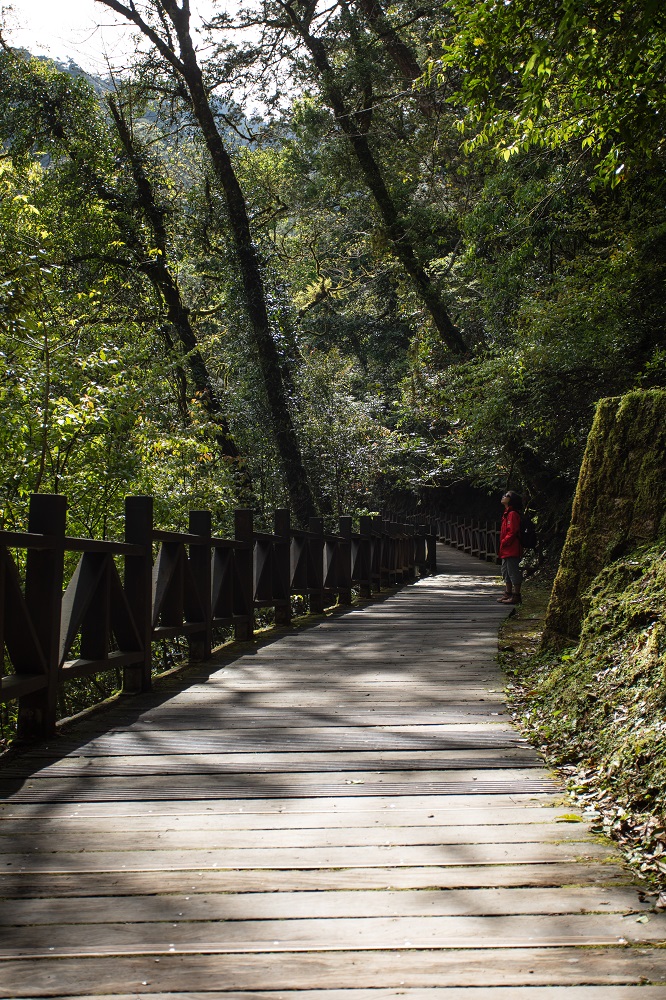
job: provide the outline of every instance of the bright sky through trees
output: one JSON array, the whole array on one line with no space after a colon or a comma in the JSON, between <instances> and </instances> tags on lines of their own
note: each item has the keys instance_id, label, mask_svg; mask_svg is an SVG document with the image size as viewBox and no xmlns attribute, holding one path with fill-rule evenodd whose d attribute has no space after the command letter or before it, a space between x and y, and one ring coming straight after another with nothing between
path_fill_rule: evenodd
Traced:
<instances>
[{"instance_id":1,"label":"bright sky through trees","mask_svg":"<svg viewBox=\"0 0 666 1000\"><path fill-rule=\"evenodd\" d=\"M136 50L135 33L124 20L94 0L13 0L0 5L7 31L7 40L12 45L25 48L35 55L47 55L63 60L71 58L89 72L103 73L109 61L113 67L125 65ZM193 0L193 24L197 14L208 13L215 4L214 0Z\"/></svg>"},{"instance_id":2,"label":"bright sky through trees","mask_svg":"<svg viewBox=\"0 0 666 1000\"><path fill-rule=\"evenodd\" d=\"M107 57L114 63L123 62L134 47L130 32L110 10L104 9L93 0L67 0L66 4L59 0L12 0L11 4L2 5L10 44L26 48L35 54L45 54L61 59L71 58L85 68L95 72L104 69Z\"/></svg>"}]
</instances>

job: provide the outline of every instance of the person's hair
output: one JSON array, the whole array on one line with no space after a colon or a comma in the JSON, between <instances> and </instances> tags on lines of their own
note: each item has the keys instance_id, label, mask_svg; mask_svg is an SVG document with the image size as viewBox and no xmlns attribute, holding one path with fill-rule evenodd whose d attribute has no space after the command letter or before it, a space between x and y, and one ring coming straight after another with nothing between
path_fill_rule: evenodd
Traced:
<instances>
[{"instance_id":1,"label":"person's hair","mask_svg":"<svg viewBox=\"0 0 666 1000\"><path fill-rule=\"evenodd\" d=\"M510 507L520 513L523 511L523 499L521 495L512 490L508 490L502 495L510 498Z\"/></svg>"}]
</instances>

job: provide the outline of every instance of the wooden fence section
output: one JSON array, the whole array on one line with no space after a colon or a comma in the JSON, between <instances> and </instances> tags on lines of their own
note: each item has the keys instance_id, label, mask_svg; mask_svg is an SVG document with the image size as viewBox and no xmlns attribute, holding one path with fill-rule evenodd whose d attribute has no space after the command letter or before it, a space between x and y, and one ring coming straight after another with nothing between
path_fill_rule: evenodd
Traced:
<instances>
[{"instance_id":1,"label":"wooden fence section","mask_svg":"<svg viewBox=\"0 0 666 1000\"><path fill-rule=\"evenodd\" d=\"M436 535L438 540L459 550L481 559L500 563L499 550L500 526L498 522L456 517L448 515L442 515L429 520L430 528Z\"/></svg>"},{"instance_id":2,"label":"wooden fence section","mask_svg":"<svg viewBox=\"0 0 666 1000\"><path fill-rule=\"evenodd\" d=\"M237 639L252 638L256 608L274 607L277 624L290 624L292 595L306 596L310 610L318 612L335 601L350 605L354 586L366 600L381 590L436 570L435 540L431 527L385 520L380 516L361 516L358 533L353 531L351 516L340 517L338 533L325 532L322 518L311 518L307 530L292 527L288 509L275 511L273 534L254 530L252 510L235 511L235 536L231 539L213 536L210 511L191 511L188 532L163 531L154 526L152 497L127 497L125 509L125 542L69 537L66 533L66 497L54 495L36 495L31 498L28 532L0 532L0 650L6 649L12 670L2 677L2 702L19 699L18 734L24 740L43 738L55 728L58 685L72 678L122 668L124 691L148 691L151 683L151 642L186 636L193 660L211 656L213 628L233 627ZM65 587L65 569L68 553L81 553L77 567ZM25 561L24 583L11 550L23 550Z\"/></svg>"}]
</instances>

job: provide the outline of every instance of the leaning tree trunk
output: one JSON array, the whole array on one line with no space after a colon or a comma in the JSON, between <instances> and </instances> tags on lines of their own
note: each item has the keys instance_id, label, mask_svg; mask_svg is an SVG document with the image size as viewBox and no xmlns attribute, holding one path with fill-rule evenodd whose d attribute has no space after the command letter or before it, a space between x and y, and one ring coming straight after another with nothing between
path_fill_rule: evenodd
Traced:
<instances>
[{"instance_id":1,"label":"leaning tree trunk","mask_svg":"<svg viewBox=\"0 0 666 1000\"><path fill-rule=\"evenodd\" d=\"M184 0L181 8L174 0L153 0L154 9L162 16L162 24L168 16L178 42L179 54L173 49L170 33L167 41L140 16L133 3L129 6L117 0L98 0L138 26L177 73L187 89L192 111L202 132L216 176L224 192L229 220L240 270L253 343L262 377L274 432L292 506L296 517L302 522L315 513L315 505L307 479L293 421L287 403L280 360L270 325L260 264L253 242L244 196L227 150L218 131L190 33L189 0Z\"/></svg>"},{"instance_id":2,"label":"leaning tree trunk","mask_svg":"<svg viewBox=\"0 0 666 1000\"><path fill-rule=\"evenodd\" d=\"M445 305L416 254L385 181L380 167L370 145L368 134L371 112L370 107L354 113L348 106L338 84L324 44L320 39L311 34L307 22L299 18L290 4L283 4L290 17L292 29L299 35L309 52L320 79L323 94L333 112L338 125L347 138L369 188L374 198L395 254L412 281L443 341L453 353L460 355L466 353L466 346Z\"/></svg>"}]
</instances>

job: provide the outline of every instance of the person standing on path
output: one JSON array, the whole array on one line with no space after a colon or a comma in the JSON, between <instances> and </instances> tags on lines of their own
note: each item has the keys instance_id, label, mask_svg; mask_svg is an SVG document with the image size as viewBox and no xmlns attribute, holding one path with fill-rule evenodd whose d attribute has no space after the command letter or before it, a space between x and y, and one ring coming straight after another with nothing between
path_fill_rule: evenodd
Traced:
<instances>
[{"instance_id":1,"label":"person standing on path","mask_svg":"<svg viewBox=\"0 0 666 1000\"><path fill-rule=\"evenodd\" d=\"M519 564L523 553L523 548L520 540L521 516L523 505L522 496L509 489L501 498L501 502L504 508L501 524L499 553L501 560L501 571L505 586L505 594L498 599L498 603L516 605L521 603L522 572Z\"/></svg>"}]
</instances>

